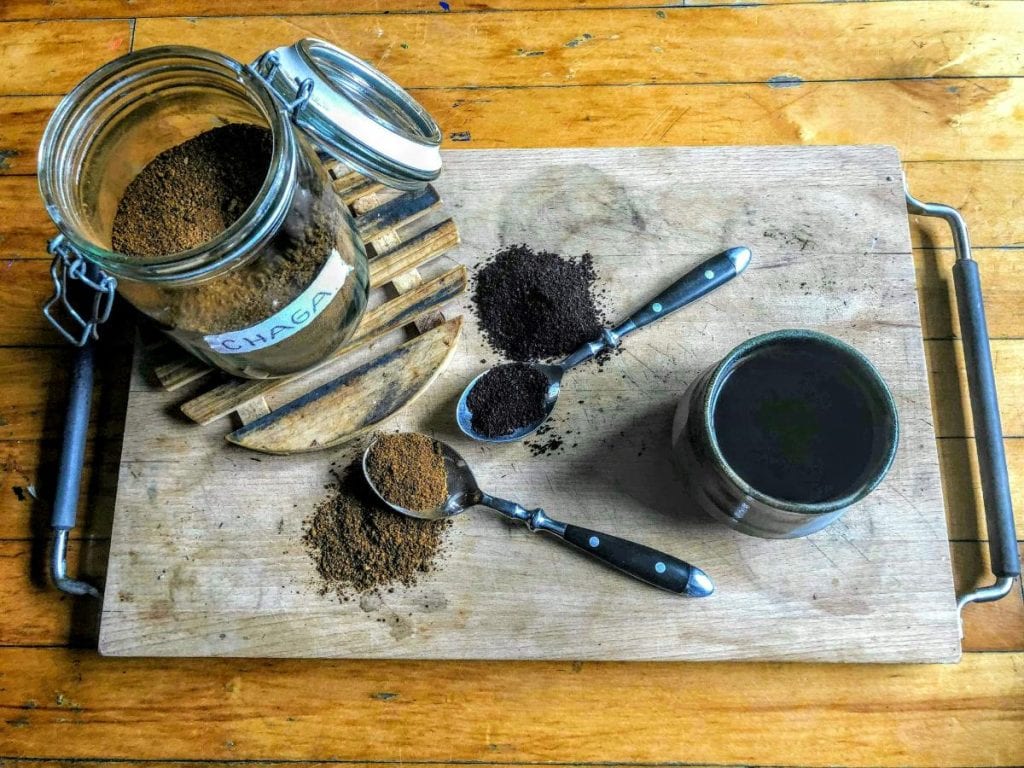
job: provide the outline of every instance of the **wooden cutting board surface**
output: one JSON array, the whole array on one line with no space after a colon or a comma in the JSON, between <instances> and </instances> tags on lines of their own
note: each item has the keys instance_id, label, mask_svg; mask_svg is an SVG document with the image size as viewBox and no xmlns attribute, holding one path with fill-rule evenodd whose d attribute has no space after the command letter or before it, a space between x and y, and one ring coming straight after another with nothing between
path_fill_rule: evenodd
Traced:
<instances>
[{"instance_id":1,"label":"wooden cutting board surface","mask_svg":"<svg viewBox=\"0 0 1024 768\"><path fill-rule=\"evenodd\" d=\"M566 520L665 549L704 568L718 584L714 597L696 601L658 592L481 509L455 519L444 565L412 588L346 602L318 595L315 574L301 542L302 522L323 494L333 462L342 465L361 447L288 457L260 456L224 443L225 423L199 427L175 415L183 395L153 388L138 358L132 381L100 638L100 651L113 655L539 659L734 659L852 661L955 661L960 655L959 633L900 165L896 150L886 147L449 151L438 187L461 232L462 244L432 266L440 271L460 262L473 268L503 244L522 243L568 255L593 254L611 320L616 320L702 259L731 245L748 244L755 257L746 273L700 303L631 336L601 370L593 363L567 377L552 433L564 441L563 450L536 457L526 444L487 446L460 437L453 416L455 399L467 380L498 357L484 344L465 296L466 328L449 369L390 427L425 431L450 442L470 461L484 489ZM898 399L902 431L898 457L886 481L835 525L806 539L771 542L738 534L692 510L669 459L668 440L675 402L693 378L747 337L787 326L818 329L853 343L874 361Z\"/></svg>"}]
</instances>

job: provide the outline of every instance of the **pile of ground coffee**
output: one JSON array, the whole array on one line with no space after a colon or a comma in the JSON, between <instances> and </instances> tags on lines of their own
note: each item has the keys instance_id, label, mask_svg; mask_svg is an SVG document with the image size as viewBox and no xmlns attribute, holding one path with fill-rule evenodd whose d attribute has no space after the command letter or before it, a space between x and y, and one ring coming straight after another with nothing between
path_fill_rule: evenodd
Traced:
<instances>
[{"instance_id":1,"label":"pile of ground coffee","mask_svg":"<svg viewBox=\"0 0 1024 768\"><path fill-rule=\"evenodd\" d=\"M335 593L339 599L346 600L354 594L379 591L399 585L413 586L420 575L434 570L443 551L450 522L421 520L404 516L386 507L371 490L362 475L361 462L355 461L339 475L337 485L331 487L305 523L304 541L321 580L320 595Z\"/></svg>"},{"instance_id":2,"label":"pile of ground coffee","mask_svg":"<svg viewBox=\"0 0 1024 768\"><path fill-rule=\"evenodd\" d=\"M595 304L591 289L596 277L590 254L573 259L542 251L535 252L526 245L513 245L498 252L476 275L474 299L483 332L493 347L513 360L528 361L565 355L585 343L599 338L602 327L602 318Z\"/></svg>"},{"instance_id":3,"label":"pile of ground coffee","mask_svg":"<svg viewBox=\"0 0 1024 768\"><path fill-rule=\"evenodd\" d=\"M441 450L435 441L424 435L416 433L381 434L374 440L367 457L367 470L374 486L384 499L397 506L416 512L428 512L444 504L448 497L447 474Z\"/></svg>"},{"instance_id":4,"label":"pile of ground coffee","mask_svg":"<svg viewBox=\"0 0 1024 768\"><path fill-rule=\"evenodd\" d=\"M112 246L118 252L137 257L165 256L198 247L212 240L235 222L253 202L268 173L272 150L272 138L270 129L248 124L229 124L203 133L158 155L129 184L119 202L113 223Z\"/></svg>"},{"instance_id":5,"label":"pile of ground coffee","mask_svg":"<svg viewBox=\"0 0 1024 768\"><path fill-rule=\"evenodd\" d=\"M536 423L544 418L548 379L533 366L523 363L512 363L495 367L486 373L471 390L467 402L473 429L479 434L489 438L500 437L511 434L522 428Z\"/></svg>"}]
</instances>

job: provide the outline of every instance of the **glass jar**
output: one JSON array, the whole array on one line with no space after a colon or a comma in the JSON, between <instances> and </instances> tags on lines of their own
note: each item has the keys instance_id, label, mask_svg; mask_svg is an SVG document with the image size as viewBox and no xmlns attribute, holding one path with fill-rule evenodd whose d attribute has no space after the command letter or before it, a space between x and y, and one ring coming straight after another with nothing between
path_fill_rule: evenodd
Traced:
<instances>
[{"instance_id":1,"label":"glass jar","mask_svg":"<svg viewBox=\"0 0 1024 768\"><path fill-rule=\"evenodd\" d=\"M82 274L81 263L116 279L118 292L199 358L234 375L255 378L283 376L312 368L342 346L355 330L367 303L368 273L365 251L351 214L334 191L316 150L324 151L396 187L415 188L438 174L429 168L411 172L388 162L396 131L436 150L441 136L435 124L399 87L360 61L320 41L305 41L266 55L250 68L216 52L173 46L145 49L112 61L85 79L59 105L45 131L39 155L39 185L49 213L61 233L54 249L67 272ZM208 243L183 252L142 258L117 252L111 245L115 212L128 184L158 155L216 127L239 123L269 128L272 146L268 172L254 200L235 222ZM326 51L345 67L301 72L302 78L281 66L284 53ZM361 143L359 119L376 125L376 147ZM373 96L360 102L350 87L340 87L345 77L356 79ZM274 85L276 79L294 88L291 93Z\"/></svg>"}]
</instances>

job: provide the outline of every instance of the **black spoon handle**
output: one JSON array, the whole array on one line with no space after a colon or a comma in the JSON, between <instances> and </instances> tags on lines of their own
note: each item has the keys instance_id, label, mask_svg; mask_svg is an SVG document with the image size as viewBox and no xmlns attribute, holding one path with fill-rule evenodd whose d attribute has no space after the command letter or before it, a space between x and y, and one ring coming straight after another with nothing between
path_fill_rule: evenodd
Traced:
<instances>
[{"instance_id":1,"label":"black spoon handle","mask_svg":"<svg viewBox=\"0 0 1024 768\"><path fill-rule=\"evenodd\" d=\"M652 548L627 540L574 525L566 525L564 532L560 537L566 542L609 565L637 579L664 590L677 594L698 597L708 596L713 589L710 579L704 572L684 561Z\"/></svg>"},{"instance_id":2,"label":"black spoon handle","mask_svg":"<svg viewBox=\"0 0 1024 768\"><path fill-rule=\"evenodd\" d=\"M615 333L621 336L651 323L701 298L734 278L745 269L751 258L750 249L741 246L728 249L712 257L688 272L634 313L616 329Z\"/></svg>"},{"instance_id":3,"label":"black spoon handle","mask_svg":"<svg viewBox=\"0 0 1024 768\"><path fill-rule=\"evenodd\" d=\"M478 491L479 495L473 502L490 508L513 520L524 523L532 531L544 531L633 577L654 586L677 594L698 597L708 597L714 590L714 584L704 571L668 554L634 542L552 519L540 508L529 510L517 503Z\"/></svg>"}]
</instances>

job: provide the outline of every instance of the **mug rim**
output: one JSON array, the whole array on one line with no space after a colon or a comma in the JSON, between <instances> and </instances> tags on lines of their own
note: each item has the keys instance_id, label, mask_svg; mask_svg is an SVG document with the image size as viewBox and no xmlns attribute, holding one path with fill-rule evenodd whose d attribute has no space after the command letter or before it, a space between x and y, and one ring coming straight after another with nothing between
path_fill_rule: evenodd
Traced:
<instances>
[{"instance_id":1,"label":"mug rim","mask_svg":"<svg viewBox=\"0 0 1024 768\"><path fill-rule=\"evenodd\" d=\"M888 386L876 368L864 354L844 341L825 333L804 329L784 329L770 332L748 339L729 352L713 369L705 387L701 405L703 428L713 460L726 475L742 492L760 503L784 511L811 516L832 513L851 506L871 493L883 480L894 462L899 442L899 421L895 400ZM714 411L726 377L735 367L738 361L763 348L791 341L813 342L826 345L852 361L864 378L866 383L874 388L880 405L888 419L890 426L884 451L870 477L850 492L840 497L820 502L796 502L771 496L753 487L738 474L725 458L719 445L714 427Z\"/></svg>"}]
</instances>

